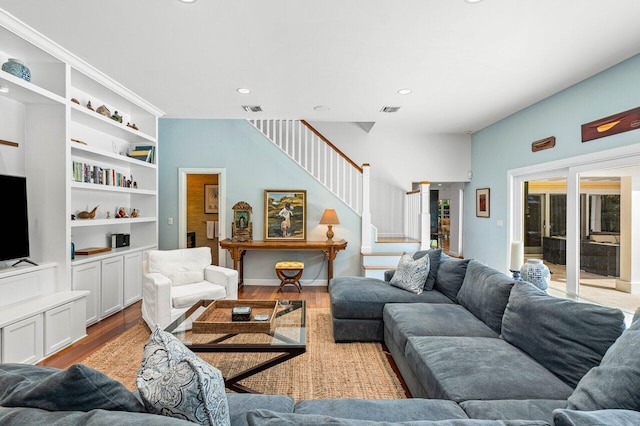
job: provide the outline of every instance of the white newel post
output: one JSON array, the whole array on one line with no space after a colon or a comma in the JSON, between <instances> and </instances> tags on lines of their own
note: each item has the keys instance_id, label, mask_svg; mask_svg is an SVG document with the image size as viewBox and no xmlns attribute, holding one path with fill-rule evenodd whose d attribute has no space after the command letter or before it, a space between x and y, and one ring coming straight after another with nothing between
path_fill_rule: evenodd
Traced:
<instances>
[{"instance_id":1,"label":"white newel post","mask_svg":"<svg viewBox=\"0 0 640 426\"><path fill-rule=\"evenodd\" d=\"M361 222L362 226L361 235L361 253L371 253L372 249L371 215L370 212L370 164L362 164L362 213Z\"/></svg>"},{"instance_id":2,"label":"white newel post","mask_svg":"<svg viewBox=\"0 0 640 426\"><path fill-rule=\"evenodd\" d=\"M633 217L632 212L637 211L640 207L640 178L634 177L622 176L621 181L620 212L621 212L620 225L620 277L616 282L616 290L634 294L640 293L640 265L634 264L633 257L640 253L640 221L637 217Z\"/></svg>"},{"instance_id":3,"label":"white newel post","mask_svg":"<svg viewBox=\"0 0 640 426\"><path fill-rule=\"evenodd\" d=\"M424 181L420 183L420 250L426 250L430 248L431 235L430 200L430 181Z\"/></svg>"}]
</instances>

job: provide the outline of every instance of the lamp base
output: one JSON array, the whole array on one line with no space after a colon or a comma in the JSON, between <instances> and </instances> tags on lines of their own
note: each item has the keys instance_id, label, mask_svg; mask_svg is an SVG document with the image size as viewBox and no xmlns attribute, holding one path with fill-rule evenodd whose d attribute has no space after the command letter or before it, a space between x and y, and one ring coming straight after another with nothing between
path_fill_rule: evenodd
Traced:
<instances>
[{"instance_id":1,"label":"lamp base","mask_svg":"<svg viewBox=\"0 0 640 426\"><path fill-rule=\"evenodd\" d=\"M326 243L333 243L333 239L334 233L332 230L332 225L330 224L329 223L328 228L326 233L327 239Z\"/></svg>"},{"instance_id":2,"label":"lamp base","mask_svg":"<svg viewBox=\"0 0 640 426\"><path fill-rule=\"evenodd\" d=\"M513 279L516 281L520 281L522 280L521 276L521 272L517 270L510 270L510 271L512 274Z\"/></svg>"}]
</instances>

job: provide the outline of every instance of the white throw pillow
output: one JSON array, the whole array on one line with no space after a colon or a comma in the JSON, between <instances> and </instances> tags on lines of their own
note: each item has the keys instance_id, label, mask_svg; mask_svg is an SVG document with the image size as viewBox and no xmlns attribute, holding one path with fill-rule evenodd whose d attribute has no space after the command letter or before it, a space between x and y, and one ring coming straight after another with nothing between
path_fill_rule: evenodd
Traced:
<instances>
[{"instance_id":1,"label":"white throw pillow","mask_svg":"<svg viewBox=\"0 0 640 426\"><path fill-rule=\"evenodd\" d=\"M172 286L177 286L186 285L190 284L197 283L204 281L204 269L199 271L191 271L175 272L169 277L172 283Z\"/></svg>"},{"instance_id":2,"label":"white throw pillow","mask_svg":"<svg viewBox=\"0 0 640 426\"><path fill-rule=\"evenodd\" d=\"M403 253L396 270L390 281L390 284L399 288L418 294L422 294L430 269L430 256L426 255L416 260L414 260L410 254Z\"/></svg>"},{"instance_id":3,"label":"white throw pillow","mask_svg":"<svg viewBox=\"0 0 640 426\"><path fill-rule=\"evenodd\" d=\"M224 382L221 372L198 357L173 335L162 330L158 327L151 335L144 349L143 360L136 379L136 384L142 400L148 412L178 418L204 425L221 426L230 426L230 420Z\"/></svg>"}]
</instances>

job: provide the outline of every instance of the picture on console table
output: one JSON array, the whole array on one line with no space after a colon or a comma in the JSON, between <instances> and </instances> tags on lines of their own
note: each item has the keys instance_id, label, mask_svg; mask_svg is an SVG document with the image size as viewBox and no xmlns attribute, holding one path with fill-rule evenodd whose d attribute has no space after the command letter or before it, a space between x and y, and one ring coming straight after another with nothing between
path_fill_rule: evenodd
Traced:
<instances>
[{"instance_id":1,"label":"picture on console table","mask_svg":"<svg viewBox=\"0 0 640 426\"><path fill-rule=\"evenodd\" d=\"M487 218L490 217L490 188L481 188L476 190L476 217L483 217Z\"/></svg>"},{"instance_id":2,"label":"picture on console table","mask_svg":"<svg viewBox=\"0 0 640 426\"><path fill-rule=\"evenodd\" d=\"M264 225L264 241L290 240L297 241L306 241L306 190L264 190L264 197L265 202L264 211L265 218Z\"/></svg>"}]
</instances>

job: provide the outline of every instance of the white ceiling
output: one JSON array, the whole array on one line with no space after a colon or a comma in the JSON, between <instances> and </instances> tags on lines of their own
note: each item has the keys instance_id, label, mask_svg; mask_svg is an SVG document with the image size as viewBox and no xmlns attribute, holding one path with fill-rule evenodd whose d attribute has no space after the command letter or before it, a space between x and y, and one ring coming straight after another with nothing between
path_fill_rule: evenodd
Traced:
<instances>
[{"instance_id":1,"label":"white ceiling","mask_svg":"<svg viewBox=\"0 0 640 426\"><path fill-rule=\"evenodd\" d=\"M412 133L460 133L480 129L640 52L640 0L485 0L475 5L458 0L204 0L188 5L174 0L0 0L0 6L166 112L168 117L195 118L300 118L316 121L376 122ZM245 113L240 105L261 105L263 113ZM401 106L396 114L380 113L381 106ZM414 92L403 97L396 92L407 87ZM247 96L235 92L239 87L252 89ZM329 111L313 111L317 105L329 106Z\"/></svg>"}]
</instances>

